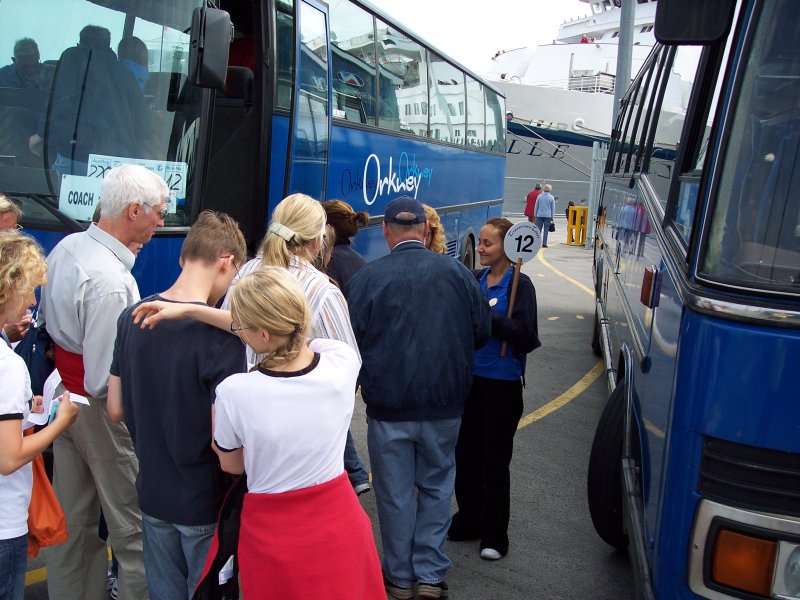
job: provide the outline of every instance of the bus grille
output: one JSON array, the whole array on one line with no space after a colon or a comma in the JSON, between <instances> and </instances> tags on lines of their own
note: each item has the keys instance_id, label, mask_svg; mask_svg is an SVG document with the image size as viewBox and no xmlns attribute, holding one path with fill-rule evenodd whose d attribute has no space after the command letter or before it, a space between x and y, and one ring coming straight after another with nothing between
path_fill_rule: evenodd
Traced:
<instances>
[{"instance_id":1,"label":"bus grille","mask_svg":"<svg viewBox=\"0 0 800 600\"><path fill-rule=\"evenodd\" d=\"M800 456L790 453L753 447L706 437L704 444L698 491L709 498L744 508L800 517Z\"/></svg>"},{"instance_id":2,"label":"bus grille","mask_svg":"<svg viewBox=\"0 0 800 600\"><path fill-rule=\"evenodd\" d=\"M447 241L446 253L451 256L455 257L456 256L457 246L457 240Z\"/></svg>"}]
</instances>

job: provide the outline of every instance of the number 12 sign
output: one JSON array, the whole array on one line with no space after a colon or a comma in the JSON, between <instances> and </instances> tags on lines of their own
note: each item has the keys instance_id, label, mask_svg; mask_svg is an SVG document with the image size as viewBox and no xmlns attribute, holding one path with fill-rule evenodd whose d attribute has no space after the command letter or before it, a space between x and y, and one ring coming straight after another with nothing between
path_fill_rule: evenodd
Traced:
<instances>
[{"instance_id":1,"label":"number 12 sign","mask_svg":"<svg viewBox=\"0 0 800 600\"><path fill-rule=\"evenodd\" d=\"M511 227L505 236L504 241L504 250L506 255L511 261L515 263L519 261L525 262L534 257L541 247L541 234L538 227L535 224L525 221L516 224Z\"/></svg>"},{"instance_id":2,"label":"number 12 sign","mask_svg":"<svg viewBox=\"0 0 800 600\"><path fill-rule=\"evenodd\" d=\"M504 237L504 251L509 260L516 264L507 314L508 319L512 316L515 302L520 270L523 263L534 257L541 247L541 234L538 227L532 223L524 221L512 226ZM507 341L504 341L501 347L500 356L505 356L507 348Z\"/></svg>"}]
</instances>

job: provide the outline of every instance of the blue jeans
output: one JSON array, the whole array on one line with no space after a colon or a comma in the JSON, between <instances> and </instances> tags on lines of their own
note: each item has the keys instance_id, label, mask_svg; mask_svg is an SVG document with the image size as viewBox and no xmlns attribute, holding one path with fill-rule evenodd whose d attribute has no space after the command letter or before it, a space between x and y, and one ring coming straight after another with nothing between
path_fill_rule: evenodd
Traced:
<instances>
[{"instance_id":1,"label":"blue jeans","mask_svg":"<svg viewBox=\"0 0 800 600\"><path fill-rule=\"evenodd\" d=\"M23 600L25 588L25 577L27 565L27 534L14 538L0 540L0 600Z\"/></svg>"},{"instance_id":2,"label":"blue jeans","mask_svg":"<svg viewBox=\"0 0 800 600\"><path fill-rule=\"evenodd\" d=\"M374 489L382 539L384 573L388 581L402 587L410 587L415 583L438 583L444 580L452 563L443 551L451 517L451 505L455 476L455 450L461 419L457 417L445 420L392 422L368 419L368 446L371 459Z\"/></svg>"},{"instance_id":3,"label":"blue jeans","mask_svg":"<svg viewBox=\"0 0 800 600\"><path fill-rule=\"evenodd\" d=\"M190 526L169 523L142 513L144 552L144 562L150 596L150 600L177 600L190 599L200 578L216 527L215 523L206 525Z\"/></svg>"},{"instance_id":4,"label":"blue jeans","mask_svg":"<svg viewBox=\"0 0 800 600\"><path fill-rule=\"evenodd\" d=\"M542 217L537 217L537 224L540 230L542 238L542 244L547 245L548 236L550 223L552 222L552 218Z\"/></svg>"},{"instance_id":5,"label":"blue jeans","mask_svg":"<svg viewBox=\"0 0 800 600\"><path fill-rule=\"evenodd\" d=\"M369 482L369 475L364 466L358 454L351 432L348 430L346 439L346 443L344 451L344 467L347 472L350 483L354 487L360 484Z\"/></svg>"}]
</instances>

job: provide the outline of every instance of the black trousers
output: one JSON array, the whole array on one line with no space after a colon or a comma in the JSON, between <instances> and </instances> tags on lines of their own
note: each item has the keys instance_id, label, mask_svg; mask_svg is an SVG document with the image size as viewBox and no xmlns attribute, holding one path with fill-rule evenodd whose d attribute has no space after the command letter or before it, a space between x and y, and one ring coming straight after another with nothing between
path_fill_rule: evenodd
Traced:
<instances>
[{"instance_id":1,"label":"black trousers","mask_svg":"<svg viewBox=\"0 0 800 600\"><path fill-rule=\"evenodd\" d=\"M513 440L523 410L522 385L520 380L511 381L485 378L476 376L466 403L456 450L456 468L455 493L459 511L453 518L453 532L460 531L462 538L477 537L481 539L481 548L492 548L504 555L508 550L508 528L510 508L510 466L513 450ZM466 535L471 531L475 536Z\"/></svg>"}]
</instances>

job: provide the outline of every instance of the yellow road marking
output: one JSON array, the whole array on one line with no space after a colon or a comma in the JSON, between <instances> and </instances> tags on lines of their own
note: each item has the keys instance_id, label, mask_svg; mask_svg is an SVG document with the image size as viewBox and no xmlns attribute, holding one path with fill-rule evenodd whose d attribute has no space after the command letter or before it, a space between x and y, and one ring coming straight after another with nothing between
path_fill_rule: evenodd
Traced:
<instances>
[{"instance_id":1,"label":"yellow road marking","mask_svg":"<svg viewBox=\"0 0 800 600\"><path fill-rule=\"evenodd\" d=\"M545 260L544 255L544 251L540 249L537 255L537 259L546 267L552 271L557 275L568 281L587 293L593 298L595 295L593 290L580 282L556 269Z\"/></svg>"},{"instance_id":2,"label":"yellow road marking","mask_svg":"<svg viewBox=\"0 0 800 600\"><path fill-rule=\"evenodd\" d=\"M523 417L518 424L518 430L531 424L565 405L583 392L605 372L605 366L603 361L598 361L592 369L588 372L577 382L567 390L556 398L533 412Z\"/></svg>"},{"instance_id":3,"label":"yellow road marking","mask_svg":"<svg viewBox=\"0 0 800 600\"><path fill-rule=\"evenodd\" d=\"M25 578L25 585L27 586L36 584L46 580L47 576L47 571L45 566L40 568L34 569L27 572Z\"/></svg>"}]
</instances>

